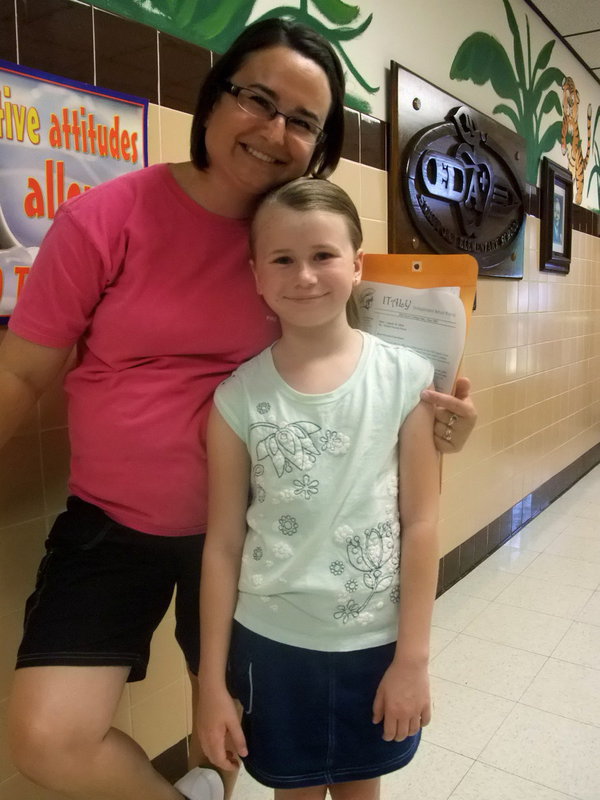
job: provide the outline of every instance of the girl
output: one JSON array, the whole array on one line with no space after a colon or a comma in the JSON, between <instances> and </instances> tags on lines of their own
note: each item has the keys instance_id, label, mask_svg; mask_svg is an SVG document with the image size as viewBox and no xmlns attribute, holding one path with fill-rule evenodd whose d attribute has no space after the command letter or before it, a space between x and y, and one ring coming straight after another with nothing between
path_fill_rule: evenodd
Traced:
<instances>
[{"instance_id":1,"label":"girl","mask_svg":"<svg viewBox=\"0 0 600 800\"><path fill-rule=\"evenodd\" d=\"M281 321L281 339L241 367L217 389L208 427L209 483L209 522L202 574L200 735L204 750L217 767L231 770L241 756L251 776L274 789L276 800L322 800L328 789L335 800L376 800L380 776L408 763L417 749L421 727L429 722L428 641L437 576L438 462L432 434L433 410L420 400L420 392L432 383L432 365L409 350L382 342L349 326L346 307L362 268L360 219L348 195L325 180L300 179L270 193L259 207L251 229L252 265L257 290ZM241 727L233 697L244 706Z\"/></svg>"}]
</instances>

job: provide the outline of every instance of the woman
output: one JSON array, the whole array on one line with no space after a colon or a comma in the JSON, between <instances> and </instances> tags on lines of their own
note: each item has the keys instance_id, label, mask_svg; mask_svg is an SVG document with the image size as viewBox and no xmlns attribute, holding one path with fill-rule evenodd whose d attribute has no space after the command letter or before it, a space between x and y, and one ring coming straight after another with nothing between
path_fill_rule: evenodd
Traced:
<instances>
[{"instance_id":1,"label":"woman","mask_svg":"<svg viewBox=\"0 0 600 800\"><path fill-rule=\"evenodd\" d=\"M205 522L204 426L214 387L236 367L278 337L277 320L256 297L247 260L247 220L259 198L272 187L307 173L325 177L337 164L343 137L343 74L331 46L309 29L272 19L249 27L218 61L201 90L192 130L192 162L157 166L109 182L63 206L45 240L0 351L0 444L9 437L22 417L61 370L76 343L78 365L66 376L72 456L69 507L51 530L35 593L29 599L10 708L10 737L15 764L31 779L69 797L110 800L180 800L181 794L157 773L137 744L110 724L126 681L144 678L151 638L177 586L176 636L186 656L194 693L198 661L198 580ZM470 402L447 397L438 433L454 430L454 445L468 436L475 415ZM201 759L194 734L190 756L192 764Z\"/></svg>"}]
</instances>

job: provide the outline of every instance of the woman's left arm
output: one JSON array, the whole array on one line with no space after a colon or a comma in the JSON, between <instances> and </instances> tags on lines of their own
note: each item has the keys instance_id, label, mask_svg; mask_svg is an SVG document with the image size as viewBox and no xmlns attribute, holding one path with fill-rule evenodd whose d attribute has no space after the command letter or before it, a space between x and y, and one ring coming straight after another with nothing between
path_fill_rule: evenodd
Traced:
<instances>
[{"instance_id":1,"label":"woman's left arm","mask_svg":"<svg viewBox=\"0 0 600 800\"><path fill-rule=\"evenodd\" d=\"M439 558L437 532L439 500L439 461L432 434L434 410L432 406L421 401L403 423L400 434L399 477L399 496L401 527L400 593L398 635L395 655L378 688L373 707L373 722L384 722L384 739L399 741L415 733L431 719L428 672L430 627L437 584Z\"/></svg>"},{"instance_id":2,"label":"woman's left arm","mask_svg":"<svg viewBox=\"0 0 600 800\"><path fill-rule=\"evenodd\" d=\"M433 406L435 415L434 425L435 445L438 451L442 453L451 453L458 452L462 449L469 437L476 423L477 417L477 411L470 395L471 383L467 377L457 378L454 395L437 392L432 389L424 390L421 396L423 400Z\"/></svg>"}]
</instances>

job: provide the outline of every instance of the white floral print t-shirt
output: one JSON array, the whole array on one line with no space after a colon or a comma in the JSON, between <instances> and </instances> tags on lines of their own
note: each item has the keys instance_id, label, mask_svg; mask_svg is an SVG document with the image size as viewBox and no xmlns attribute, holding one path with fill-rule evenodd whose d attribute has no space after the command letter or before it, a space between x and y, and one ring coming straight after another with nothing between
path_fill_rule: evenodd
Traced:
<instances>
[{"instance_id":1,"label":"white floral print t-shirt","mask_svg":"<svg viewBox=\"0 0 600 800\"><path fill-rule=\"evenodd\" d=\"M235 618L246 627L263 636L286 644L318 650L343 651L376 646L396 640L399 593L400 525L398 511L398 434L403 421L418 403L421 390L433 382L433 366L414 352L363 333L363 350L353 376L332 392L316 395L303 394L290 387L275 370L270 347L238 369L215 391L215 405L236 434L245 442L251 457L251 494Z\"/></svg>"}]
</instances>

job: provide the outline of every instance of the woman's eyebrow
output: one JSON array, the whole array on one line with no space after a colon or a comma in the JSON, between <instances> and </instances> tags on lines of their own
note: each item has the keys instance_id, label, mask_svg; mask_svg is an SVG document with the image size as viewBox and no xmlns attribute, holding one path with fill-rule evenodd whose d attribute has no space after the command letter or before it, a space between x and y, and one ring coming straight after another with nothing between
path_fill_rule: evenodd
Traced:
<instances>
[{"instance_id":1,"label":"woman's eyebrow","mask_svg":"<svg viewBox=\"0 0 600 800\"><path fill-rule=\"evenodd\" d=\"M279 102L279 95L271 88L259 82L255 82L253 83L247 84L246 88L251 88L259 90L270 97L275 102ZM319 120L319 116L312 111L302 106L297 106L294 111L299 114L314 119L318 124Z\"/></svg>"}]
</instances>

